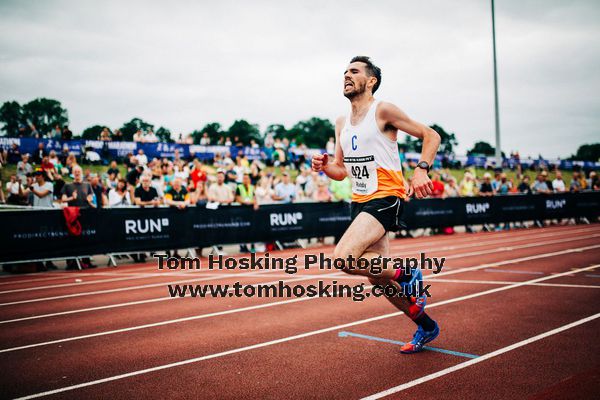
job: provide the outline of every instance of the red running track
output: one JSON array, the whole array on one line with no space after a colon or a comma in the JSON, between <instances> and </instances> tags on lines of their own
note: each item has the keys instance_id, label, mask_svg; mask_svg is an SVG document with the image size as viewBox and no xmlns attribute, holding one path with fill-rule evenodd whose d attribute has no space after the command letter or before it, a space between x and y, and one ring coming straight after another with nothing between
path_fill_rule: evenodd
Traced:
<instances>
[{"instance_id":1,"label":"red running track","mask_svg":"<svg viewBox=\"0 0 600 400\"><path fill-rule=\"evenodd\" d=\"M158 271L155 264L121 266L82 272L58 272L0 277L0 385L2 398L35 397L74 398L287 398L408 398L457 399L482 398L592 398L600 392L600 345L596 339L600 323L600 225L596 224L504 232L394 240L391 247L393 256L414 256L423 251L430 257L447 257L441 274L424 271L432 293L427 312L441 324L442 334L430 345L445 352L429 350L413 355L401 355L397 342L410 340L415 326L383 299L371 297L359 303L347 298L169 298L166 284L176 282L195 284L269 283L283 280L290 285L338 282L356 286L366 280L334 271L300 268L296 275L276 271ZM331 246L271 253L283 257L333 251Z\"/></svg>"}]
</instances>

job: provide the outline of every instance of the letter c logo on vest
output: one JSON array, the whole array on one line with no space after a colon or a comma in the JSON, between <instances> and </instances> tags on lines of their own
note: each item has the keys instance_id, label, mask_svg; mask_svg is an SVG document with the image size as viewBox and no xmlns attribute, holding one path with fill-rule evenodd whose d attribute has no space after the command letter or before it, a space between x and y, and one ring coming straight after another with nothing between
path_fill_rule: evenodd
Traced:
<instances>
[{"instance_id":1,"label":"letter c logo on vest","mask_svg":"<svg viewBox=\"0 0 600 400\"><path fill-rule=\"evenodd\" d=\"M357 150L357 146L358 147L356 143L354 142L357 140L357 136L355 135L353 135L351 141L352 146L352 150Z\"/></svg>"}]
</instances>

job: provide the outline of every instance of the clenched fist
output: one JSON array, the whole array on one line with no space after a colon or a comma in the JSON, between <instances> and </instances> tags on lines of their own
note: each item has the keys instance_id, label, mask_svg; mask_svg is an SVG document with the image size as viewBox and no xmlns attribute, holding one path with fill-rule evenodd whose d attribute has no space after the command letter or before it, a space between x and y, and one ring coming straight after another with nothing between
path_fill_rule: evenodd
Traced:
<instances>
[{"instance_id":1,"label":"clenched fist","mask_svg":"<svg viewBox=\"0 0 600 400\"><path fill-rule=\"evenodd\" d=\"M432 194L433 190L433 184L430 179L425 170L417 167L413 175L408 193L409 198L414 192L416 199L425 198Z\"/></svg>"},{"instance_id":2,"label":"clenched fist","mask_svg":"<svg viewBox=\"0 0 600 400\"><path fill-rule=\"evenodd\" d=\"M323 169L327 163L328 161L328 154L326 153L324 154L316 154L312 157L312 161L311 165L313 171L319 172L323 171Z\"/></svg>"}]
</instances>

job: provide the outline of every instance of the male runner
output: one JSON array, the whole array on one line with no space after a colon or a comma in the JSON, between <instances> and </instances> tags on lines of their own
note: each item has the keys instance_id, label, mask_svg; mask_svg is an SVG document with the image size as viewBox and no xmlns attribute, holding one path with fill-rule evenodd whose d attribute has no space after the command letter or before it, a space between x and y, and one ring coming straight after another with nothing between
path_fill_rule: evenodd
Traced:
<instances>
[{"instance_id":1,"label":"male runner","mask_svg":"<svg viewBox=\"0 0 600 400\"><path fill-rule=\"evenodd\" d=\"M343 94L351 101L351 113L346 117L337 118L336 125L335 158L330 159L327 154L314 156L312 160L313 171L322 171L333 180L342 180L348 175L352 182L351 224L335 248L334 257L345 259L349 256L370 260L382 256L389 257L389 240L386 232L397 229L405 199L414 193L417 198L424 198L432 193L433 185L428 176L429 166L433 163L440 141L440 136L432 129L411 119L401 110L393 104L376 100L373 95L381 84L381 71L367 56L353 57L345 72ZM424 312L426 296L416 297L394 296L387 299L415 322L418 328L411 342L401 347L401 353L413 353L421 351L424 345L437 337L440 331L437 323ZM421 157L407 192L397 147L397 133L398 129L423 140ZM374 274L367 269L350 269L346 264L345 273L366 275L372 284L392 285L398 290L406 290L422 279L421 268L416 268L405 274L401 269L386 269L380 274Z\"/></svg>"}]
</instances>

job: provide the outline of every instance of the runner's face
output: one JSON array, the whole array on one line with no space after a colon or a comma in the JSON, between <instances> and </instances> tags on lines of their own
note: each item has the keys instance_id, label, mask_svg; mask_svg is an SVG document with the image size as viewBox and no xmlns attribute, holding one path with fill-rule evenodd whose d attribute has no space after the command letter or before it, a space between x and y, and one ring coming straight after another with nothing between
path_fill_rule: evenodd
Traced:
<instances>
[{"instance_id":1,"label":"runner's face","mask_svg":"<svg viewBox=\"0 0 600 400\"><path fill-rule=\"evenodd\" d=\"M365 64L361 62L354 62L349 65L344 74L344 81L343 92L344 96L350 99L365 92L367 84L369 77L366 73Z\"/></svg>"}]
</instances>

